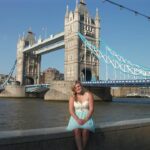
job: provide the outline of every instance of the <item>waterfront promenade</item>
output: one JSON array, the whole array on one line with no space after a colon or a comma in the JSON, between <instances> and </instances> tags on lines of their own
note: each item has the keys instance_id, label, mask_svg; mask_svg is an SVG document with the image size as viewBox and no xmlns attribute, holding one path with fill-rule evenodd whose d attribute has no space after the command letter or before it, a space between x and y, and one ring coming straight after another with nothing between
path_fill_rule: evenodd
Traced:
<instances>
[{"instance_id":1,"label":"waterfront promenade","mask_svg":"<svg viewBox=\"0 0 150 150\"><path fill-rule=\"evenodd\" d=\"M150 128L150 119L140 119L136 120L128 120L113 122L105 123L101 123L97 125L95 134L91 134L90 137L90 141L87 146L86 150L149 150L150 148L150 138L149 134ZM55 127L57 128L52 128L34 129L26 130L8 131L0 132L0 149L3 150L76 150L73 135L71 132L66 131L65 127Z\"/></svg>"},{"instance_id":2,"label":"waterfront promenade","mask_svg":"<svg viewBox=\"0 0 150 150\"><path fill-rule=\"evenodd\" d=\"M55 150L75 150L75 147L72 133L65 130L68 120L69 116L68 109L68 101L61 102L51 101L44 101L41 99L2 99L1 97L0 102L0 150L41 150L46 150L50 149ZM150 138L149 134L150 128L150 99L114 99L113 102L95 102L95 106L94 119L96 123L96 133L91 135L91 142L87 150L128 150L150 150Z\"/></svg>"}]
</instances>

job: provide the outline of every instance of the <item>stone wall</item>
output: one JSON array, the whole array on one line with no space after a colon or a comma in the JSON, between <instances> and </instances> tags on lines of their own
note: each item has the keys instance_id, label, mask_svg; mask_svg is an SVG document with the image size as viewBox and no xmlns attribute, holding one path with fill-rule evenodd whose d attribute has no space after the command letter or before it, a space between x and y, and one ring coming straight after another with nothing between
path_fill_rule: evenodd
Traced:
<instances>
[{"instance_id":1,"label":"stone wall","mask_svg":"<svg viewBox=\"0 0 150 150\"><path fill-rule=\"evenodd\" d=\"M101 123L97 125L95 133L90 135L90 139L86 150L150 150L150 119L141 119L137 120L128 120L116 122L113 122ZM5 131L1 131L0 134L0 150L76 150L74 139L72 132L67 132L64 127L59 127L55 128L33 129L27 130Z\"/></svg>"},{"instance_id":2,"label":"stone wall","mask_svg":"<svg viewBox=\"0 0 150 150\"><path fill-rule=\"evenodd\" d=\"M45 94L44 99L47 100L68 100L69 98L72 94L71 88L74 82L72 81L52 81L50 86L50 90ZM110 88L106 88L102 87L104 88L97 87L99 88L94 88L86 87L85 90L90 91L92 92L94 96L94 100L98 100L111 101L112 99L112 97L110 93Z\"/></svg>"},{"instance_id":3,"label":"stone wall","mask_svg":"<svg viewBox=\"0 0 150 150\"><path fill-rule=\"evenodd\" d=\"M105 101L112 101L111 88L107 87L86 87L85 89L93 93L94 99L94 100Z\"/></svg>"},{"instance_id":4,"label":"stone wall","mask_svg":"<svg viewBox=\"0 0 150 150\"><path fill-rule=\"evenodd\" d=\"M8 85L4 88L6 89L0 93L0 97L20 98L31 97L44 97L44 100L55 100L59 101L60 100L65 100L63 101L69 100L69 99L72 94L71 88L74 82L72 81L52 81L50 85L50 90L49 90L45 93L40 94L32 93L25 93L25 88L24 86L16 85ZM111 93L110 92L110 88L106 88L102 87L94 88L86 87L85 90L90 91L92 92L94 96L94 100L98 100L111 101L112 99Z\"/></svg>"},{"instance_id":5,"label":"stone wall","mask_svg":"<svg viewBox=\"0 0 150 150\"><path fill-rule=\"evenodd\" d=\"M16 97L17 98L18 97L19 98L26 97L25 91L25 87L24 86L16 85L8 85L4 88L6 89L0 93L0 97L13 97L11 98Z\"/></svg>"},{"instance_id":6,"label":"stone wall","mask_svg":"<svg viewBox=\"0 0 150 150\"><path fill-rule=\"evenodd\" d=\"M128 95L135 93L135 94L144 95L150 95L150 88L148 87L117 87L115 88L111 88L111 93L113 97L126 97Z\"/></svg>"},{"instance_id":7,"label":"stone wall","mask_svg":"<svg viewBox=\"0 0 150 150\"><path fill-rule=\"evenodd\" d=\"M50 85L50 90L47 92L46 93L44 96L44 99L47 100L68 100L71 95L72 95L71 88L73 84L73 82L69 81L52 81Z\"/></svg>"}]
</instances>

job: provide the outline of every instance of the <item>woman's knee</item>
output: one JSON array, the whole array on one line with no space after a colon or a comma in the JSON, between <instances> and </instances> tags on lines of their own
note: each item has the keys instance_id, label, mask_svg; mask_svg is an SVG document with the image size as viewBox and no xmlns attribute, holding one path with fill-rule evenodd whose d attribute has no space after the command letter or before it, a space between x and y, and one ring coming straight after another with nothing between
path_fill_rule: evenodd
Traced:
<instances>
[{"instance_id":1,"label":"woman's knee","mask_svg":"<svg viewBox=\"0 0 150 150\"><path fill-rule=\"evenodd\" d=\"M85 129L83 129L82 134L84 136L88 136L89 134L89 130Z\"/></svg>"},{"instance_id":2,"label":"woman's knee","mask_svg":"<svg viewBox=\"0 0 150 150\"><path fill-rule=\"evenodd\" d=\"M81 129L74 129L74 134L77 135L81 135L81 131L82 133Z\"/></svg>"}]
</instances>

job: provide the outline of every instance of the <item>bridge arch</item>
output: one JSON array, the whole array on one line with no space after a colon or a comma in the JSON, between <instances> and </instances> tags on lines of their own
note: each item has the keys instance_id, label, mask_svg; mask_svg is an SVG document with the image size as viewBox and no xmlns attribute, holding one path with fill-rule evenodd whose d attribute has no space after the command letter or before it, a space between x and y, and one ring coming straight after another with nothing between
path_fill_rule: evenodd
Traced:
<instances>
[{"instance_id":1,"label":"bridge arch","mask_svg":"<svg viewBox=\"0 0 150 150\"><path fill-rule=\"evenodd\" d=\"M26 76L25 81L25 85L31 85L35 84L35 82L33 78L29 76Z\"/></svg>"},{"instance_id":2,"label":"bridge arch","mask_svg":"<svg viewBox=\"0 0 150 150\"><path fill-rule=\"evenodd\" d=\"M83 69L82 70L81 75L83 75L79 78L86 80L84 81L91 81L92 79L92 73L90 68L85 68Z\"/></svg>"}]
</instances>

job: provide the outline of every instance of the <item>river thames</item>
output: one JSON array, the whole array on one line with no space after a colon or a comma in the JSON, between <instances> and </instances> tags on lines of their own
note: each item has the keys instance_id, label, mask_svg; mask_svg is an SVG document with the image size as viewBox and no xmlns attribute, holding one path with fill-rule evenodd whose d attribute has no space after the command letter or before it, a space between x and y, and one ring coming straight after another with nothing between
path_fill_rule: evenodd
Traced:
<instances>
[{"instance_id":1,"label":"river thames","mask_svg":"<svg viewBox=\"0 0 150 150\"><path fill-rule=\"evenodd\" d=\"M16 99L0 98L0 131L9 130L18 130L42 128L46 128L63 126L67 126L67 124L69 117L68 107L68 103L67 101L63 102L53 101L45 101L41 99ZM96 124L103 122L107 122L118 121L135 119L150 118L150 99L140 98L141 99L135 98L116 98L118 99L113 99L113 102L95 102L95 108L93 117L95 121Z\"/></svg>"}]
</instances>

